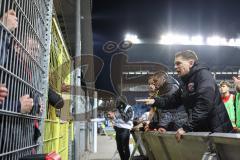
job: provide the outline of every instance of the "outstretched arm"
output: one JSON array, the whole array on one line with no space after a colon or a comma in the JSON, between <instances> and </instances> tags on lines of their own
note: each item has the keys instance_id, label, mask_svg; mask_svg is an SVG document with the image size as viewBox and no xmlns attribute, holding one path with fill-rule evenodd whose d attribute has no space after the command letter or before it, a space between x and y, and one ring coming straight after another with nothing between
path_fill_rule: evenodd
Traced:
<instances>
[{"instance_id":1,"label":"outstretched arm","mask_svg":"<svg viewBox=\"0 0 240 160\"><path fill-rule=\"evenodd\" d=\"M240 77L233 77L234 83L236 87L236 91L239 92L240 92Z\"/></svg>"}]
</instances>

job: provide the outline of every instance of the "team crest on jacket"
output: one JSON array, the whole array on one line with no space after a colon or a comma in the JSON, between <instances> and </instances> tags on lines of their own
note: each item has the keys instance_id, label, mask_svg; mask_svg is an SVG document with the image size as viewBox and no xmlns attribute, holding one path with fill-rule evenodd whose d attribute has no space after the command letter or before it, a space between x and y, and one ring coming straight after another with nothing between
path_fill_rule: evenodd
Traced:
<instances>
[{"instance_id":1,"label":"team crest on jacket","mask_svg":"<svg viewBox=\"0 0 240 160\"><path fill-rule=\"evenodd\" d=\"M195 88L194 87L194 83L189 83L188 86L188 91L193 92Z\"/></svg>"}]
</instances>

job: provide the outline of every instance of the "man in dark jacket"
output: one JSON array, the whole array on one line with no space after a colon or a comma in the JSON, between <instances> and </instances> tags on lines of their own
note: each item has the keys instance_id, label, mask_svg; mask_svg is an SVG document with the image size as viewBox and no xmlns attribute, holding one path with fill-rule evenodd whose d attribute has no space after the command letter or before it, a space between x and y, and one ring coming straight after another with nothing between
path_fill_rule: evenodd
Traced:
<instances>
[{"instance_id":1,"label":"man in dark jacket","mask_svg":"<svg viewBox=\"0 0 240 160\"><path fill-rule=\"evenodd\" d=\"M224 105L221 99L221 96L216 83L211 73L207 68L202 66L198 64L198 58L194 51L186 50L188 51L178 52L175 56L175 68L183 83L177 91L170 97L161 97L153 99L147 101L147 104L152 104L162 108L166 106L178 106L181 104L183 104L187 112L189 117L189 121L182 126L176 133L176 139L179 141L184 133L189 132L232 132L233 128Z\"/></svg>"},{"instance_id":2,"label":"man in dark jacket","mask_svg":"<svg viewBox=\"0 0 240 160\"><path fill-rule=\"evenodd\" d=\"M181 127L187 120L187 115L183 106L179 106L175 109L167 109L170 108L174 108L172 107L166 106L168 107L163 109L159 108L157 109L156 110L157 106L153 106L151 106L155 108L150 109L155 111L155 112L151 121L149 125L150 129L158 129L159 133L163 133L167 131L175 131ZM149 88L155 92L152 96L150 95L152 98L161 97L168 97L170 96L178 90L179 86L179 85L178 81L173 78L173 77L162 71L155 73L149 80Z\"/></svg>"}]
</instances>

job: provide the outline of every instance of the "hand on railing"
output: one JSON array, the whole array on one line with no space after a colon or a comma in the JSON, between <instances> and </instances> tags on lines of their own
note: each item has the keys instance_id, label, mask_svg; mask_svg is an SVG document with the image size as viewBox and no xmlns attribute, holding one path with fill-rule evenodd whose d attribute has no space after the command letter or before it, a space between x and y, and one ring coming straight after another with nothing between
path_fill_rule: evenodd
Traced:
<instances>
[{"instance_id":1,"label":"hand on railing","mask_svg":"<svg viewBox=\"0 0 240 160\"><path fill-rule=\"evenodd\" d=\"M0 104L2 104L5 98L8 94L8 90L4 84L0 84Z\"/></svg>"},{"instance_id":2,"label":"hand on railing","mask_svg":"<svg viewBox=\"0 0 240 160\"><path fill-rule=\"evenodd\" d=\"M158 129L159 134L160 133L166 133L166 129L161 127Z\"/></svg>"},{"instance_id":3,"label":"hand on railing","mask_svg":"<svg viewBox=\"0 0 240 160\"><path fill-rule=\"evenodd\" d=\"M31 99L29 95L25 95L21 97L20 96L21 111L21 113L29 113L32 109L34 102L33 104L33 100L32 97Z\"/></svg>"},{"instance_id":4,"label":"hand on railing","mask_svg":"<svg viewBox=\"0 0 240 160\"><path fill-rule=\"evenodd\" d=\"M176 137L177 142L181 142L180 141L185 133L187 133L182 129L184 128L179 128L177 131L175 137L176 135Z\"/></svg>"}]
</instances>

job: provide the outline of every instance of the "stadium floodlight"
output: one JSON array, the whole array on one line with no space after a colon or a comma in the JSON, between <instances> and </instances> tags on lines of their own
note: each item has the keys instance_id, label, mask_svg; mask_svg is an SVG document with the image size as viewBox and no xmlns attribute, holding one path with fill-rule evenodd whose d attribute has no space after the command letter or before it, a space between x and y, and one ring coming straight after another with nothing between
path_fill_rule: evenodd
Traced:
<instances>
[{"instance_id":1,"label":"stadium floodlight","mask_svg":"<svg viewBox=\"0 0 240 160\"><path fill-rule=\"evenodd\" d=\"M191 37L191 39L188 35L176 34L169 33L167 34L162 35L160 40L159 43L159 44L170 45L176 44L181 45L204 45L202 36L199 35Z\"/></svg>"},{"instance_id":2,"label":"stadium floodlight","mask_svg":"<svg viewBox=\"0 0 240 160\"><path fill-rule=\"evenodd\" d=\"M136 73L134 72L128 72L129 75L134 75Z\"/></svg>"},{"instance_id":3,"label":"stadium floodlight","mask_svg":"<svg viewBox=\"0 0 240 160\"><path fill-rule=\"evenodd\" d=\"M235 39L231 39L228 41L228 45L231 46L235 46L236 45L235 41L236 43Z\"/></svg>"},{"instance_id":4,"label":"stadium floodlight","mask_svg":"<svg viewBox=\"0 0 240 160\"><path fill-rule=\"evenodd\" d=\"M190 41L189 36L185 35L175 34L170 33L166 34L162 36L161 37L160 41L158 42L161 44L171 45L172 44L177 44L186 45L190 43Z\"/></svg>"},{"instance_id":5,"label":"stadium floodlight","mask_svg":"<svg viewBox=\"0 0 240 160\"><path fill-rule=\"evenodd\" d=\"M174 44L173 39L174 41L173 35L170 33L167 34L162 36L161 37L161 38L159 42L160 44L164 44L169 45Z\"/></svg>"},{"instance_id":6,"label":"stadium floodlight","mask_svg":"<svg viewBox=\"0 0 240 160\"><path fill-rule=\"evenodd\" d=\"M133 43L133 44L137 44L141 43L141 41L138 37L137 35L131 34L129 33L125 35L125 39L123 40L128 41L129 41Z\"/></svg>"},{"instance_id":7,"label":"stadium floodlight","mask_svg":"<svg viewBox=\"0 0 240 160\"><path fill-rule=\"evenodd\" d=\"M147 75L148 73L148 71L142 71L141 74L143 75Z\"/></svg>"},{"instance_id":8,"label":"stadium floodlight","mask_svg":"<svg viewBox=\"0 0 240 160\"><path fill-rule=\"evenodd\" d=\"M203 38L202 36L198 35L196 36L192 36L191 39L191 45L204 45Z\"/></svg>"},{"instance_id":9,"label":"stadium floodlight","mask_svg":"<svg viewBox=\"0 0 240 160\"><path fill-rule=\"evenodd\" d=\"M190 37L188 35L176 34L172 33L162 34L161 38L158 43L164 45L202 45L219 46L226 46L239 47L240 45L240 38L236 39L230 38L232 39L227 39L223 37L217 36L217 35L206 38L204 38L200 35L198 35Z\"/></svg>"},{"instance_id":10,"label":"stadium floodlight","mask_svg":"<svg viewBox=\"0 0 240 160\"><path fill-rule=\"evenodd\" d=\"M235 46L240 46L240 39L238 38L239 39L235 39Z\"/></svg>"},{"instance_id":11,"label":"stadium floodlight","mask_svg":"<svg viewBox=\"0 0 240 160\"><path fill-rule=\"evenodd\" d=\"M208 37L207 39L207 43L206 41L207 45L220 46L227 46L228 44L227 40L225 38L217 36L211 36L213 37Z\"/></svg>"},{"instance_id":12,"label":"stadium floodlight","mask_svg":"<svg viewBox=\"0 0 240 160\"><path fill-rule=\"evenodd\" d=\"M139 75L143 74L139 71L134 73L137 75Z\"/></svg>"},{"instance_id":13,"label":"stadium floodlight","mask_svg":"<svg viewBox=\"0 0 240 160\"><path fill-rule=\"evenodd\" d=\"M187 45L191 43L190 42L189 36L185 35L176 35L173 37L175 41L174 43L177 44Z\"/></svg>"}]
</instances>

